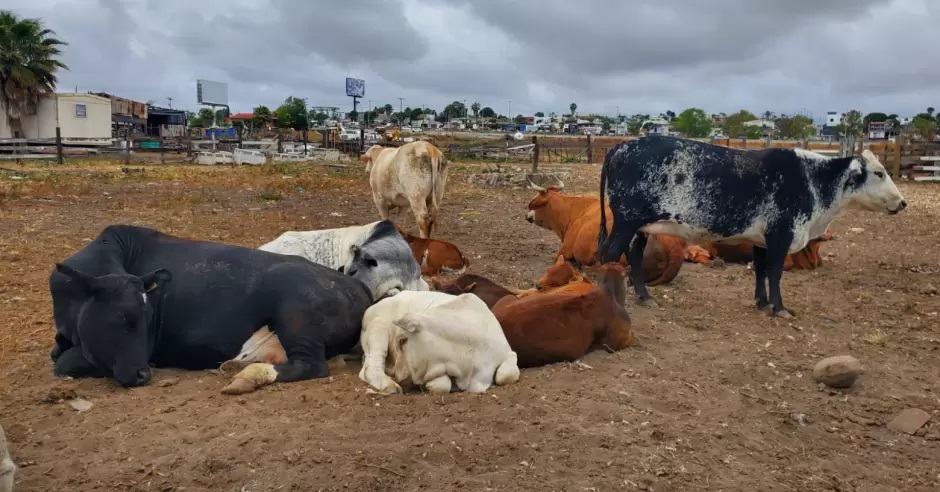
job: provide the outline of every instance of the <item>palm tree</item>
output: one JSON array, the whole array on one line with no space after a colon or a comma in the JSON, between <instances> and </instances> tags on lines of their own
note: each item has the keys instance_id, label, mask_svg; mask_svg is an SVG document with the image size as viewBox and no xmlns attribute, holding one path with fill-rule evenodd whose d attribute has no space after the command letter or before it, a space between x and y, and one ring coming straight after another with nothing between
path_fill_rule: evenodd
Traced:
<instances>
[{"instance_id":1,"label":"palm tree","mask_svg":"<svg viewBox=\"0 0 940 492\"><path fill-rule=\"evenodd\" d=\"M577 105L577 104L573 102L569 105L569 109L571 113L571 116L574 117L576 113Z\"/></svg>"},{"instance_id":2,"label":"palm tree","mask_svg":"<svg viewBox=\"0 0 940 492\"><path fill-rule=\"evenodd\" d=\"M57 59L61 52L59 47L66 45L63 41L56 39L52 30L44 28L38 19L20 19L10 11L0 9L0 105L5 109L10 129L14 136L21 133L21 115L34 113L41 97L54 92L57 80L55 74L58 69L67 69L66 65Z\"/></svg>"}]
</instances>

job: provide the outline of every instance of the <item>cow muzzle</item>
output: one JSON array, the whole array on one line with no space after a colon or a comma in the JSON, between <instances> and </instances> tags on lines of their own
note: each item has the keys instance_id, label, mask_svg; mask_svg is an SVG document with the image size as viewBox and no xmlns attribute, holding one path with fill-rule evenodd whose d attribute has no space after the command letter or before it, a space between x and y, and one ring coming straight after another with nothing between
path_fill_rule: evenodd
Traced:
<instances>
[{"instance_id":1,"label":"cow muzzle","mask_svg":"<svg viewBox=\"0 0 940 492\"><path fill-rule=\"evenodd\" d=\"M902 199L897 205L894 209L888 209L888 213L893 215L898 213L906 208L907 208L907 201Z\"/></svg>"}]
</instances>

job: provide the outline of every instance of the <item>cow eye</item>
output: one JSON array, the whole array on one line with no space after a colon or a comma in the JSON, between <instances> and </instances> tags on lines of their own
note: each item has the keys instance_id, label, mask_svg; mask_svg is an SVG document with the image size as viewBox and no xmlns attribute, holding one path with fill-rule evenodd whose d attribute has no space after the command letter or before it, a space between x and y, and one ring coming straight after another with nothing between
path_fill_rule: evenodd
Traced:
<instances>
[{"instance_id":1,"label":"cow eye","mask_svg":"<svg viewBox=\"0 0 940 492\"><path fill-rule=\"evenodd\" d=\"M378 263L376 262L378 261L373 258L370 257L365 259L365 264L370 267L377 267Z\"/></svg>"},{"instance_id":2,"label":"cow eye","mask_svg":"<svg viewBox=\"0 0 940 492\"><path fill-rule=\"evenodd\" d=\"M885 175L883 172L879 171L875 171L874 174L880 179L884 179Z\"/></svg>"}]
</instances>

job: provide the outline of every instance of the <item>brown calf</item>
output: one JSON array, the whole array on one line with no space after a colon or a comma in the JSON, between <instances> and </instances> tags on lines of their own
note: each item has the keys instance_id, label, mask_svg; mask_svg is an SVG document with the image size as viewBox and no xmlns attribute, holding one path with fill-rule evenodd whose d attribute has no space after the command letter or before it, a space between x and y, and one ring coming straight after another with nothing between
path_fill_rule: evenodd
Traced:
<instances>
[{"instance_id":1,"label":"brown calf","mask_svg":"<svg viewBox=\"0 0 940 492\"><path fill-rule=\"evenodd\" d=\"M469 260L464 257L455 244L440 240L423 238L409 234L396 224L396 228L410 246L414 256L421 266L421 275L435 275L441 273L462 273L469 265Z\"/></svg>"},{"instance_id":2,"label":"brown calf","mask_svg":"<svg viewBox=\"0 0 940 492\"><path fill-rule=\"evenodd\" d=\"M553 231L563 241L557 254L564 256L566 260L576 262L580 265L593 265L597 262L596 253L600 223L600 203L599 198L563 195L558 188L550 187L533 198L528 205L527 220L539 226ZM678 273L683 262L685 243L682 239L664 235L651 235L644 252L643 267L643 274L648 285L658 285L670 282ZM607 210L608 219L607 223L612 226L611 211ZM625 265L625 260L621 258L621 263Z\"/></svg>"},{"instance_id":3,"label":"brown calf","mask_svg":"<svg viewBox=\"0 0 940 492\"><path fill-rule=\"evenodd\" d=\"M605 348L614 352L635 344L629 316L622 304L624 297L624 267L616 263L599 266L604 286L603 290L585 280L569 265L563 261L552 266L557 270L568 269L569 283L523 297L507 296L500 300L492 309L500 323L512 349L517 353L520 367L531 367L562 361L576 360L594 348ZM547 282L560 281L562 276L555 272Z\"/></svg>"},{"instance_id":4,"label":"brown calf","mask_svg":"<svg viewBox=\"0 0 940 492\"><path fill-rule=\"evenodd\" d=\"M753 261L753 242L744 242L733 244L726 244L709 242L700 246L690 245L687 249L685 254L686 260L703 264L710 264L716 257L731 263L747 263ZM821 243L832 239L832 234L826 233L821 237L810 240L806 247L795 253L790 254L785 257L784 270L795 269L812 270L822 266L822 258L819 252Z\"/></svg>"},{"instance_id":5,"label":"brown calf","mask_svg":"<svg viewBox=\"0 0 940 492\"><path fill-rule=\"evenodd\" d=\"M454 279L447 280L436 277L431 278L431 286L434 290L454 295L459 295L465 293L470 293L474 294L482 300L491 309L503 297L515 295L518 292L506 288L482 276L471 274L464 274Z\"/></svg>"}]
</instances>

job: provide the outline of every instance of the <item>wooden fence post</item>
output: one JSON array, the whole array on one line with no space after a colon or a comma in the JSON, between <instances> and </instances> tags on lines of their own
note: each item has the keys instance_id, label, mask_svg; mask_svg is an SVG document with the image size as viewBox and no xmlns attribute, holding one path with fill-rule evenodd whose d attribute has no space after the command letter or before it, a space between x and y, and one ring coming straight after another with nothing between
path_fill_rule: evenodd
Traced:
<instances>
[{"instance_id":1,"label":"wooden fence post","mask_svg":"<svg viewBox=\"0 0 940 492\"><path fill-rule=\"evenodd\" d=\"M124 163L127 164L130 162L130 155L131 147L130 132L126 130L125 135L125 150Z\"/></svg>"},{"instance_id":2,"label":"wooden fence post","mask_svg":"<svg viewBox=\"0 0 940 492\"><path fill-rule=\"evenodd\" d=\"M900 179L901 173L901 149L903 138L900 134L896 136L893 150L894 158L892 165L892 173L894 178Z\"/></svg>"},{"instance_id":3,"label":"wooden fence post","mask_svg":"<svg viewBox=\"0 0 940 492\"><path fill-rule=\"evenodd\" d=\"M589 133L587 136L587 161L589 164L594 162L593 157L592 137Z\"/></svg>"},{"instance_id":4,"label":"wooden fence post","mask_svg":"<svg viewBox=\"0 0 940 492\"><path fill-rule=\"evenodd\" d=\"M534 146L533 149L533 153L532 172L533 174L538 172L539 157L539 145L537 140L537 136L532 136L532 142Z\"/></svg>"},{"instance_id":5,"label":"wooden fence post","mask_svg":"<svg viewBox=\"0 0 940 492\"><path fill-rule=\"evenodd\" d=\"M56 142L57 164L64 164L63 148L62 144L61 131L60 127L56 126Z\"/></svg>"}]
</instances>

